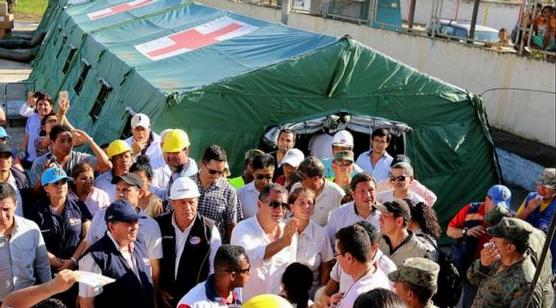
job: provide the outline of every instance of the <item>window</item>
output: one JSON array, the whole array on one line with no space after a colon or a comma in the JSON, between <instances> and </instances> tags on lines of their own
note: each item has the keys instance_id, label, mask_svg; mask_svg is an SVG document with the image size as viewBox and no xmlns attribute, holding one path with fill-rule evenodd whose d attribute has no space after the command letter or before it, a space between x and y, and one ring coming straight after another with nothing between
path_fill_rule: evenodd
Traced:
<instances>
[{"instance_id":1,"label":"window","mask_svg":"<svg viewBox=\"0 0 556 308\"><path fill-rule=\"evenodd\" d=\"M74 46L70 44L70 50L68 54L68 56L62 70L63 75L64 74L66 74L74 57L77 50L78 49Z\"/></svg>"},{"instance_id":2,"label":"window","mask_svg":"<svg viewBox=\"0 0 556 308\"><path fill-rule=\"evenodd\" d=\"M67 40L68 36L67 34L63 34L62 43L61 41L60 47L56 55L56 58L58 58Z\"/></svg>"},{"instance_id":3,"label":"window","mask_svg":"<svg viewBox=\"0 0 556 308\"><path fill-rule=\"evenodd\" d=\"M128 112L125 113L127 114L123 117L126 119L125 122L126 124L121 133L120 138L124 140L131 136L132 134L131 121L132 115Z\"/></svg>"},{"instance_id":4,"label":"window","mask_svg":"<svg viewBox=\"0 0 556 308\"><path fill-rule=\"evenodd\" d=\"M85 83L86 78L91 66L85 59L82 59L83 65L81 72L77 81L74 87L74 89L77 95L79 95L83 87L84 81Z\"/></svg>"},{"instance_id":5,"label":"window","mask_svg":"<svg viewBox=\"0 0 556 308\"><path fill-rule=\"evenodd\" d=\"M92 108L92 109L89 114L94 124L98 119L98 117L101 112L104 105L109 94L112 89L111 85L106 81L106 80L102 79L100 80L101 84L101 88Z\"/></svg>"}]
</instances>

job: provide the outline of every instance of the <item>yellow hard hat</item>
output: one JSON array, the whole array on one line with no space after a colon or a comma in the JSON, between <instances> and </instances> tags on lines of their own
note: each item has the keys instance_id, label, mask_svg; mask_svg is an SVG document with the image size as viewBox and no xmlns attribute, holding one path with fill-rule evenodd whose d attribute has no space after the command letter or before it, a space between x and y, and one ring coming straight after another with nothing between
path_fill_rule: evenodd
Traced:
<instances>
[{"instance_id":1,"label":"yellow hard hat","mask_svg":"<svg viewBox=\"0 0 556 308\"><path fill-rule=\"evenodd\" d=\"M190 144L188 136L186 132L180 129L172 129L167 131L166 131L163 137L162 141L163 145L162 148L163 152L179 152L188 147Z\"/></svg>"},{"instance_id":2,"label":"yellow hard hat","mask_svg":"<svg viewBox=\"0 0 556 308\"><path fill-rule=\"evenodd\" d=\"M109 145L107 149L107 154L110 159L115 156L129 151L132 151L131 147L124 141L119 139L117 139L112 142Z\"/></svg>"},{"instance_id":3,"label":"yellow hard hat","mask_svg":"<svg viewBox=\"0 0 556 308\"><path fill-rule=\"evenodd\" d=\"M273 294L262 294L253 297L246 302L241 306L244 308L289 308L293 307L287 300L277 295Z\"/></svg>"}]
</instances>

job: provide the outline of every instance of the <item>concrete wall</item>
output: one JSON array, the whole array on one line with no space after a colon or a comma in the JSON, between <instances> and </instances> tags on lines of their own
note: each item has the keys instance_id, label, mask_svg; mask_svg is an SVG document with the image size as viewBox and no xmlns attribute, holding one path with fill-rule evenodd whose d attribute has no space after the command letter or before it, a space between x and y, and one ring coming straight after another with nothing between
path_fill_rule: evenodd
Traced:
<instances>
[{"instance_id":1,"label":"concrete wall","mask_svg":"<svg viewBox=\"0 0 556 308\"><path fill-rule=\"evenodd\" d=\"M555 64L508 54L501 54L478 47L465 45L426 37L371 28L367 26L302 14L292 13L289 17L288 25L310 31L337 36L348 34L366 45L431 75L478 94L492 88L520 88L556 92ZM556 112L555 95L528 91L504 91L487 92L483 95L491 125L519 136L551 146L556 148L555 117ZM275 22L279 22L281 14L280 10L220 0L200 0L199 2L211 6L236 12L240 14Z\"/></svg>"},{"instance_id":2,"label":"concrete wall","mask_svg":"<svg viewBox=\"0 0 556 308\"><path fill-rule=\"evenodd\" d=\"M477 20L479 24L491 27L497 29L504 27L510 32L518 21L520 5L519 4L495 2L482 2L479 7ZM459 0L459 8L457 11L457 6L458 0L444 0L440 17L446 19L471 20L473 5L473 1L467 0ZM414 21L421 24L428 24L431 17L433 0L417 0ZM401 13L404 20L407 20L408 12L409 0L400 0ZM456 16L456 9L458 14Z\"/></svg>"}]
</instances>

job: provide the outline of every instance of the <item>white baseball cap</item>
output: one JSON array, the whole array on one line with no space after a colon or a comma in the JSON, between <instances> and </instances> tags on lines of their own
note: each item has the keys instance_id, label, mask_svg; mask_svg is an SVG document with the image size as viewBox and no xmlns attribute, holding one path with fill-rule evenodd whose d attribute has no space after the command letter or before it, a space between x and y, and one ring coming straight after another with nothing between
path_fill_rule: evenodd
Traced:
<instances>
[{"instance_id":1,"label":"white baseball cap","mask_svg":"<svg viewBox=\"0 0 556 308\"><path fill-rule=\"evenodd\" d=\"M145 114L141 113L136 113L131 119L131 125L132 129L135 129L137 127L150 128L150 121L149 117Z\"/></svg>"},{"instance_id":2,"label":"white baseball cap","mask_svg":"<svg viewBox=\"0 0 556 308\"><path fill-rule=\"evenodd\" d=\"M172 184L170 189L170 193L169 200L176 200L190 198L196 198L200 196L197 184L191 179L187 177L178 177Z\"/></svg>"},{"instance_id":3,"label":"white baseball cap","mask_svg":"<svg viewBox=\"0 0 556 308\"><path fill-rule=\"evenodd\" d=\"M333 139L332 145L335 146L340 146L353 148L354 144L353 137L351 133L346 130L341 130L337 132L334 134Z\"/></svg>"},{"instance_id":4,"label":"white baseball cap","mask_svg":"<svg viewBox=\"0 0 556 308\"><path fill-rule=\"evenodd\" d=\"M293 148L289 150L288 150L279 165L280 166L286 163L292 166L293 167L297 168L304 159L305 157L303 153L299 149Z\"/></svg>"}]
</instances>

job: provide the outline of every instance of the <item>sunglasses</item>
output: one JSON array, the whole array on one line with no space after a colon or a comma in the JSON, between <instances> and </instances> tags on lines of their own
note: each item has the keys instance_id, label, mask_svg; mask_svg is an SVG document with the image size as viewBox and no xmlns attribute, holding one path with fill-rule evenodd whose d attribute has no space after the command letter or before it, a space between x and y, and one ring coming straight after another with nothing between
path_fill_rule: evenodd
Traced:
<instances>
[{"instance_id":1,"label":"sunglasses","mask_svg":"<svg viewBox=\"0 0 556 308\"><path fill-rule=\"evenodd\" d=\"M266 180L271 180L273 176L271 175L258 175L254 178L256 179L259 180L268 179Z\"/></svg>"},{"instance_id":2,"label":"sunglasses","mask_svg":"<svg viewBox=\"0 0 556 308\"><path fill-rule=\"evenodd\" d=\"M224 170L219 170L208 168L208 167L205 163L204 165L207 170L209 174L214 175L222 175L224 174Z\"/></svg>"},{"instance_id":3,"label":"sunglasses","mask_svg":"<svg viewBox=\"0 0 556 308\"><path fill-rule=\"evenodd\" d=\"M250 271L250 267L249 267L245 269L233 270L231 269L225 271L227 272L243 273L249 273Z\"/></svg>"},{"instance_id":4,"label":"sunglasses","mask_svg":"<svg viewBox=\"0 0 556 308\"><path fill-rule=\"evenodd\" d=\"M286 208L288 208L288 203L281 202L276 200L271 201L266 203L272 208L275 209L279 207Z\"/></svg>"},{"instance_id":5,"label":"sunglasses","mask_svg":"<svg viewBox=\"0 0 556 308\"><path fill-rule=\"evenodd\" d=\"M408 178L404 175L399 175L401 176L392 176L390 177L390 181L395 182L393 181L397 181L401 182L406 180L404 179Z\"/></svg>"},{"instance_id":6,"label":"sunglasses","mask_svg":"<svg viewBox=\"0 0 556 308\"><path fill-rule=\"evenodd\" d=\"M348 167L352 165L354 163L350 161L336 161L336 165L337 164L340 166L344 167Z\"/></svg>"}]
</instances>

